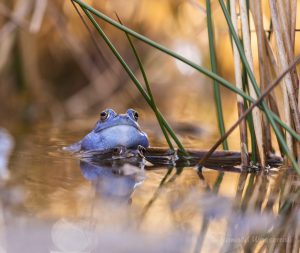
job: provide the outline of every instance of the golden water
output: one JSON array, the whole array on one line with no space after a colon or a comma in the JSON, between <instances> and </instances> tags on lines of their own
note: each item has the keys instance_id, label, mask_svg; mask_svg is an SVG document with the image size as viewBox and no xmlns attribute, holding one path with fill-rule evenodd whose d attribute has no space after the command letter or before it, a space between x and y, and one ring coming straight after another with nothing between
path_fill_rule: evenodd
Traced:
<instances>
[{"instance_id":1,"label":"golden water","mask_svg":"<svg viewBox=\"0 0 300 253\"><path fill-rule=\"evenodd\" d=\"M71 129L67 127L53 127L44 126L34 128L27 133L15 137L15 148L10 159L9 167L10 179L1 181L0 220L0 252L219 252L239 252L243 251L276 250L298 252L300 219L299 204L299 177L290 170L285 168L271 170L269 173L251 174L222 171L204 168L200 174L193 168L169 168L163 167L156 169L149 167L141 168L126 164L118 167L125 175L111 173L112 168L100 168L101 173L97 174L99 168L95 167L95 172L70 154L61 151L62 147L80 138L85 132L81 129ZM283 211L278 211L284 206Z\"/></svg>"}]
</instances>

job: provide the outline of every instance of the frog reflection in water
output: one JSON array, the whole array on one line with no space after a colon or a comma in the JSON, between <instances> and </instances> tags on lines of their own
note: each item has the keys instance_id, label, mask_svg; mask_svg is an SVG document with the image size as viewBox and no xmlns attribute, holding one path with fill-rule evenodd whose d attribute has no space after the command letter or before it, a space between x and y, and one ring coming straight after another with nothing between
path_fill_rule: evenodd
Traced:
<instances>
[{"instance_id":1,"label":"frog reflection in water","mask_svg":"<svg viewBox=\"0 0 300 253\"><path fill-rule=\"evenodd\" d=\"M105 161L97 164L90 163L86 161L80 161L80 167L83 177L88 180L92 182L96 190L98 196L105 200L122 203L130 201L132 194L137 186L141 184L145 178L144 172L143 165L124 163L119 161L119 163L113 163Z\"/></svg>"},{"instance_id":2,"label":"frog reflection in water","mask_svg":"<svg viewBox=\"0 0 300 253\"><path fill-rule=\"evenodd\" d=\"M141 130L137 122L138 118L138 113L132 109L128 109L126 114L116 114L116 112L111 109L106 109L100 113L100 120L96 124L95 128L80 141L69 146L65 149L74 152L92 150L103 150L110 149L114 148L118 146L123 146L129 149L135 149L139 146L148 147L149 145L147 134L142 131Z\"/></svg>"}]
</instances>

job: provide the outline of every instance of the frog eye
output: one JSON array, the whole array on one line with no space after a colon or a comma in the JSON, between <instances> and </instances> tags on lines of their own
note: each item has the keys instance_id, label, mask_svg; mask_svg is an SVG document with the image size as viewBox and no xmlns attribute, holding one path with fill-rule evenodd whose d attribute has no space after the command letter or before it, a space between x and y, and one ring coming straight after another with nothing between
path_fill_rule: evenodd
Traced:
<instances>
[{"instance_id":1,"label":"frog eye","mask_svg":"<svg viewBox=\"0 0 300 253\"><path fill-rule=\"evenodd\" d=\"M103 122L104 121L108 118L109 115L107 111L102 111L100 114L100 118Z\"/></svg>"},{"instance_id":2,"label":"frog eye","mask_svg":"<svg viewBox=\"0 0 300 253\"><path fill-rule=\"evenodd\" d=\"M133 116L136 121L137 121L139 116L138 113L139 112L133 111Z\"/></svg>"}]
</instances>

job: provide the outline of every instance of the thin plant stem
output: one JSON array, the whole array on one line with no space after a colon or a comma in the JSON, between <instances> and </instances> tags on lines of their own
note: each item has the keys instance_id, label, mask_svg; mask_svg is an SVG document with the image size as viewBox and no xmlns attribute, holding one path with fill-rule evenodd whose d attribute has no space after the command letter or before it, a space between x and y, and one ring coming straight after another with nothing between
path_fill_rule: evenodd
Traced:
<instances>
[{"instance_id":1,"label":"thin plant stem","mask_svg":"<svg viewBox=\"0 0 300 253\"><path fill-rule=\"evenodd\" d=\"M242 166L244 167L248 166L249 162L248 156L247 137L247 133L246 122L244 119L239 126L240 130L241 150L241 156ZM232 44L232 39L230 36L233 49L234 61L235 79L236 85L239 89L243 90L243 85L241 73L241 66L240 59L237 47L233 42ZM234 0L230 0L231 11L230 12L233 25L235 30L237 31L237 17L236 10L235 5L236 7L236 1ZM239 117L243 114L245 105L244 104L244 99L239 95L237 95L237 99L238 115ZM228 4L227 7L228 9Z\"/></svg>"},{"instance_id":2,"label":"thin plant stem","mask_svg":"<svg viewBox=\"0 0 300 253\"><path fill-rule=\"evenodd\" d=\"M158 109L156 105L150 85L144 68L140 58L136 49L128 33L125 32L125 34L129 42L137 61L143 77L146 87L148 93L151 100L153 104L154 110L154 112L159 123L161 129L170 148L170 149L174 150L173 144L172 143L164 126L161 118L159 114ZM122 25L122 23L120 19L117 14L116 14L119 21Z\"/></svg>"},{"instance_id":3,"label":"thin plant stem","mask_svg":"<svg viewBox=\"0 0 300 253\"><path fill-rule=\"evenodd\" d=\"M259 65L259 69L260 85L262 91L264 91L267 84L268 82L269 84L269 79L267 75L267 64L264 64L267 62L266 55L266 49L265 45L266 45L263 22L263 18L261 6L261 1L259 0L253 0L252 2L251 0L250 8L252 13L256 31L258 53ZM270 126L265 115L263 115L262 122L265 134L263 136L264 141L266 150L266 153L270 153L272 149L271 137Z\"/></svg>"},{"instance_id":4,"label":"thin plant stem","mask_svg":"<svg viewBox=\"0 0 300 253\"><path fill-rule=\"evenodd\" d=\"M247 62L248 62L251 72L253 72L253 60L251 50L250 34L249 30L248 13L248 9L245 0L239 0L242 29L244 49L245 54ZM252 112L254 128L255 130L255 135L257 143L259 153L260 161L264 168L265 165L265 145L263 141L263 131L262 127L261 114L258 108L256 107L255 107ZM252 85L249 85L249 90L250 92L251 97L257 99L258 95L255 90L255 85L250 78L248 76L248 83L250 84L252 82Z\"/></svg>"},{"instance_id":5,"label":"thin plant stem","mask_svg":"<svg viewBox=\"0 0 300 253\"><path fill-rule=\"evenodd\" d=\"M290 30L291 28L290 32L291 40L292 49L294 50L295 42L295 35L296 27L297 11L297 2L299 1L295 0L291 0L290 2L291 6L290 5L291 15L291 25Z\"/></svg>"},{"instance_id":6,"label":"thin plant stem","mask_svg":"<svg viewBox=\"0 0 300 253\"><path fill-rule=\"evenodd\" d=\"M207 27L208 33L209 43L210 59L212 72L216 74L218 73L217 66L215 49L214 34L213 26L211 9L211 5L210 0L206 0ZM214 96L216 107L217 113L217 117L219 129L221 136L224 135L225 131L225 127L223 114L221 98L219 84L214 80L213 79L213 84ZM222 143L224 151L229 149L227 140L223 140L225 141Z\"/></svg>"},{"instance_id":7,"label":"thin plant stem","mask_svg":"<svg viewBox=\"0 0 300 253\"><path fill-rule=\"evenodd\" d=\"M251 155L251 161L256 164L258 160L257 153L258 155L257 148L257 143L256 141L254 127L252 114L250 113L246 118L248 123L250 135L251 145L252 150ZM247 101L245 104L245 109L244 111L248 109L249 108L249 104Z\"/></svg>"}]
</instances>

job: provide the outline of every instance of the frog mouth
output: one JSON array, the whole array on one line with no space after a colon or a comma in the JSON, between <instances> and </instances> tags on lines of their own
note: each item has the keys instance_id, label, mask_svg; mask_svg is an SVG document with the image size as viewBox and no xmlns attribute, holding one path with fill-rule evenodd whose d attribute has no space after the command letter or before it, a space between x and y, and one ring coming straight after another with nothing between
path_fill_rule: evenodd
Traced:
<instances>
[{"instance_id":1,"label":"frog mouth","mask_svg":"<svg viewBox=\"0 0 300 253\"><path fill-rule=\"evenodd\" d=\"M119 118L116 120L111 121L109 126L105 125L99 124L99 126L95 128L94 132L98 133L104 130L109 129L115 128L118 127L123 127L127 126L128 127L132 127L139 131L141 131L141 130L138 124L135 122L126 117Z\"/></svg>"},{"instance_id":2,"label":"frog mouth","mask_svg":"<svg viewBox=\"0 0 300 253\"><path fill-rule=\"evenodd\" d=\"M121 128L127 127L128 128L134 128L139 131L141 131L140 127L138 125L134 124L124 124L126 123L122 124L118 123L119 124L112 125L108 127L101 129L103 130L116 128L120 127Z\"/></svg>"}]
</instances>

